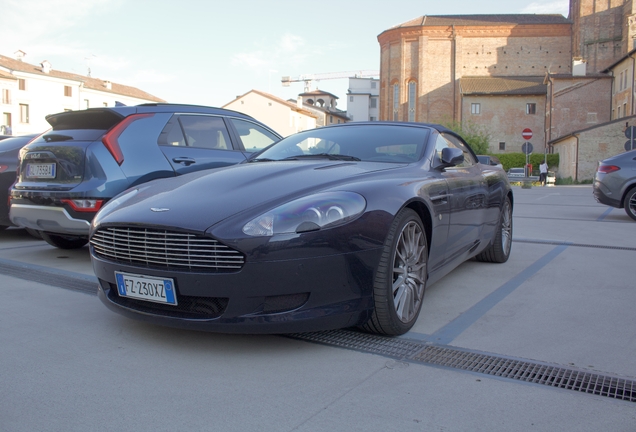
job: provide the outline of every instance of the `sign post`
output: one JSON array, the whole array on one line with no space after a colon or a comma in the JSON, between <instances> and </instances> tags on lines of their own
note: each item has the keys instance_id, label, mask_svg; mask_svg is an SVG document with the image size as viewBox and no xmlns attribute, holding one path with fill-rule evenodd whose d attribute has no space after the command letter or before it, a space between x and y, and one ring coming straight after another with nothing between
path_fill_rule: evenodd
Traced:
<instances>
[{"instance_id":1,"label":"sign post","mask_svg":"<svg viewBox=\"0 0 636 432\"><path fill-rule=\"evenodd\" d=\"M636 149L636 127L634 126L629 126L625 131L625 135L628 140L625 144L625 150L628 151L635 149Z\"/></svg>"},{"instance_id":2,"label":"sign post","mask_svg":"<svg viewBox=\"0 0 636 432\"><path fill-rule=\"evenodd\" d=\"M531 173L528 172L529 160L529 155L533 152L533 148L532 144L527 141L532 138L533 134L532 130L529 128L525 128L522 132L522 137L526 141L522 146L522 151L526 156L526 161L524 170L526 173L526 177L530 177Z\"/></svg>"}]
</instances>

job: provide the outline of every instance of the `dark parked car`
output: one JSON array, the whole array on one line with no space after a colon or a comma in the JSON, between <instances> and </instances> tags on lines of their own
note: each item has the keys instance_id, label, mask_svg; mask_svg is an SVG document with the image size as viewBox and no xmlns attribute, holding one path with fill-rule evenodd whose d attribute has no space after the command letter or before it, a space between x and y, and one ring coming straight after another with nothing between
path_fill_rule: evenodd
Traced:
<instances>
[{"instance_id":1,"label":"dark parked car","mask_svg":"<svg viewBox=\"0 0 636 432\"><path fill-rule=\"evenodd\" d=\"M479 162L485 165L495 166L500 168L503 169L503 166L500 161L496 156L488 155L477 155Z\"/></svg>"},{"instance_id":2,"label":"dark parked car","mask_svg":"<svg viewBox=\"0 0 636 432\"><path fill-rule=\"evenodd\" d=\"M12 202L9 217L14 224L40 231L47 242L57 247L69 249L83 247L88 241L90 222L96 213L109 199L128 188L157 178L172 177L190 172L230 165L245 161L252 152L260 150L281 138L278 134L249 116L229 110L197 106L166 104L145 104L140 106L104 108L65 112L47 116L52 129L24 148L20 154L19 177L11 192Z\"/></svg>"},{"instance_id":3,"label":"dark parked car","mask_svg":"<svg viewBox=\"0 0 636 432\"><path fill-rule=\"evenodd\" d=\"M413 326L421 309L425 288L469 258L492 262L506 262L511 251L513 195L504 171L485 168L458 135L438 125L374 122L345 124L306 131L285 138L244 163L230 167L152 182L129 189L102 208L92 223L90 245L93 267L99 281L99 297L110 309L133 318L169 325L224 332L271 333L306 331L358 326L368 331L388 335L403 334Z\"/></svg>"},{"instance_id":4,"label":"dark parked car","mask_svg":"<svg viewBox=\"0 0 636 432\"><path fill-rule=\"evenodd\" d=\"M596 200L601 203L610 206L618 208L624 208L628 216L636 221L636 150L631 150L606 159L600 162L594 177L593 188L593 194Z\"/></svg>"},{"instance_id":5,"label":"dark parked car","mask_svg":"<svg viewBox=\"0 0 636 432\"><path fill-rule=\"evenodd\" d=\"M0 136L0 230L3 230L13 225L9 219L8 195L11 185L15 182L19 151L23 147L38 135L26 135L13 137Z\"/></svg>"}]
</instances>

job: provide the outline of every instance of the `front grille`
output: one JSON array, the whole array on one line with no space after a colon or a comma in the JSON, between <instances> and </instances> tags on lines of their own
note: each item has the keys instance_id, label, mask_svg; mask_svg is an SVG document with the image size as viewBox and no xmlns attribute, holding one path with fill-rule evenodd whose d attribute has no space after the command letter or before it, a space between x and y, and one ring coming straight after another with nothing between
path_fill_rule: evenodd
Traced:
<instances>
[{"instance_id":1,"label":"front grille","mask_svg":"<svg viewBox=\"0 0 636 432\"><path fill-rule=\"evenodd\" d=\"M150 302L126 297L119 296L116 285L105 282L101 283L109 287L108 298L115 303L124 307L141 312L149 313L157 315L186 319L214 319L220 317L225 311L229 302L229 298L219 297L203 297L185 296L177 294L177 300L178 304L176 306Z\"/></svg>"},{"instance_id":2,"label":"front grille","mask_svg":"<svg viewBox=\"0 0 636 432\"><path fill-rule=\"evenodd\" d=\"M170 269L211 272L229 272L241 269L244 263L244 255L210 238L187 233L183 233L157 229L121 227L108 227L97 230L93 235L90 241L96 256L113 262L160 269Z\"/></svg>"}]
</instances>

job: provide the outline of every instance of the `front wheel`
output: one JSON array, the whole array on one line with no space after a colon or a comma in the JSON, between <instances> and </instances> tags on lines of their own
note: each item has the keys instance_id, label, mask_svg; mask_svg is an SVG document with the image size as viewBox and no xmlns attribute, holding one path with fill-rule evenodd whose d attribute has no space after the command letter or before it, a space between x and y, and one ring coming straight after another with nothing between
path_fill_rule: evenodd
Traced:
<instances>
[{"instance_id":1,"label":"front wheel","mask_svg":"<svg viewBox=\"0 0 636 432\"><path fill-rule=\"evenodd\" d=\"M400 335L405 333L413 327L419 315L425 290L427 276L428 248L426 235L421 220L415 211L408 209L403 209L396 217L390 228L389 233L385 242L374 282L374 308L372 315L366 323L361 326L363 330L374 333L388 335Z\"/></svg>"},{"instance_id":2,"label":"front wheel","mask_svg":"<svg viewBox=\"0 0 636 432\"><path fill-rule=\"evenodd\" d=\"M624 203L624 207L626 212L628 216L634 220L636 220L636 186L628 192L625 198Z\"/></svg>"},{"instance_id":3,"label":"front wheel","mask_svg":"<svg viewBox=\"0 0 636 432\"><path fill-rule=\"evenodd\" d=\"M507 261L509 257L512 245L512 206L509 198L506 197L501 210L498 225L493 243L485 250L475 257L478 261L487 262L503 263Z\"/></svg>"},{"instance_id":4,"label":"front wheel","mask_svg":"<svg viewBox=\"0 0 636 432\"><path fill-rule=\"evenodd\" d=\"M55 247L62 249L78 249L82 247L88 243L88 239L83 237L61 235L43 232L40 232L41 236L46 242Z\"/></svg>"}]
</instances>

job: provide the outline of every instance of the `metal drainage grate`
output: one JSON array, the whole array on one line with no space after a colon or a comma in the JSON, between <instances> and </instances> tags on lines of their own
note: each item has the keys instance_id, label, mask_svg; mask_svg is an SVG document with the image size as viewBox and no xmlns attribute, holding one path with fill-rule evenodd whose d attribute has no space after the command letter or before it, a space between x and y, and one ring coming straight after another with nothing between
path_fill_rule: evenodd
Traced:
<instances>
[{"instance_id":1,"label":"metal drainage grate","mask_svg":"<svg viewBox=\"0 0 636 432\"><path fill-rule=\"evenodd\" d=\"M526 360L520 360L443 346L437 346L400 338L395 338L362 333L350 330L335 330L331 331L284 335L290 338L377 354L407 361L423 363L490 375L586 393L632 402L636 402L636 381L628 379L599 374L577 369Z\"/></svg>"},{"instance_id":2,"label":"metal drainage grate","mask_svg":"<svg viewBox=\"0 0 636 432\"><path fill-rule=\"evenodd\" d=\"M286 337L340 347L402 359L411 357L422 350L422 343L409 341L403 339L387 337L347 330L332 330L332 331L286 334Z\"/></svg>"},{"instance_id":3,"label":"metal drainage grate","mask_svg":"<svg viewBox=\"0 0 636 432\"><path fill-rule=\"evenodd\" d=\"M434 346L426 346L423 350L416 354L411 360L491 375L539 384L633 402L636 402L636 381L616 377L606 376L586 371L528 361L518 360L460 350L451 348Z\"/></svg>"}]
</instances>

